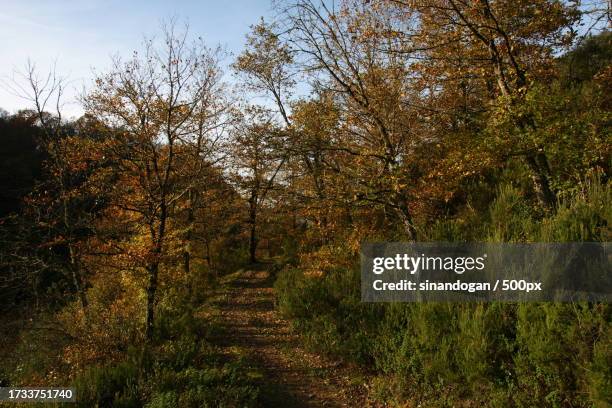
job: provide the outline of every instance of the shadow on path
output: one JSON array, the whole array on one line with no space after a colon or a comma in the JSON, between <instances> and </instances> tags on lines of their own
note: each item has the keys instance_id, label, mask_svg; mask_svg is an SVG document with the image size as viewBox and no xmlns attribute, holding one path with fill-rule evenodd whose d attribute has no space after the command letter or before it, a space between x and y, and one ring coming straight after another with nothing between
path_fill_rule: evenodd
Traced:
<instances>
[{"instance_id":1,"label":"shadow on path","mask_svg":"<svg viewBox=\"0 0 612 408\"><path fill-rule=\"evenodd\" d=\"M296 335L292 333L288 322L280 317L274 307L274 295L270 275L265 271L246 271L228 282L223 288L221 299L216 303L219 309L223 335L213 340L218 346L242 349L255 364L261 368L265 374L260 383L261 391L261 405L265 407L361 407L365 405L362 386L352 385L345 369L317 355L304 351Z\"/></svg>"}]
</instances>

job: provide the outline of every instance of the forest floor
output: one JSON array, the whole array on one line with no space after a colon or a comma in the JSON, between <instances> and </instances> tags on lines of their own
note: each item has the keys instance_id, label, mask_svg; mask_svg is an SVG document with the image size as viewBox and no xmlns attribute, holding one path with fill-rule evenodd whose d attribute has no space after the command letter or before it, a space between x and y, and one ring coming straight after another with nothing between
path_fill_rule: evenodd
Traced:
<instances>
[{"instance_id":1,"label":"forest floor","mask_svg":"<svg viewBox=\"0 0 612 408\"><path fill-rule=\"evenodd\" d=\"M265 270L249 270L237 272L224 278L211 303L215 315L215 320L220 326L219 333L211 339L213 343L227 350L227 354L242 355L262 371L261 377L257 381L261 391L260 401L263 407L361 407L367 405L366 398L365 378L355 370L316 354L306 351L300 343L299 336L292 331L289 322L281 317L275 308L273 280Z\"/></svg>"}]
</instances>

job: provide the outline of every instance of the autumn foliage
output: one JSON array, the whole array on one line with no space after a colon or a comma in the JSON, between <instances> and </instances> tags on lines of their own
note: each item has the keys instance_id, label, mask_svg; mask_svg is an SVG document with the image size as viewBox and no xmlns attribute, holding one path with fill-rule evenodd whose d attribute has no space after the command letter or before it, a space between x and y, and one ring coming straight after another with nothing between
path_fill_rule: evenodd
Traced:
<instances>
[{"instance_id":1,"label":"autumn foliage","mask_svg":"<svg viewBox=\"0 0 612 408\"><path fill-rule=\"evenodd\" d=\"M207 338L214 325L203 310L220 276L263 261L276 276L277 305L312 349L343 359L369 374L370 401L408 406L492 406L601 407L611 404L610 310L607 304L470 304L368 305L359 302L359 243L365 240L545 242L610 240L610 35L602 9L561 1L347 0L337 4L300 0L279 3L279 20L252 25L242 52L230 61L222 48L211 48L173 21L126 59L116 58L82 99L85 115L69 122L46 102L61 98L62 80L51 75L45 82L29 71L29 110L0 116L0 135L8 151L0 168L4 190L0 210L0 303L7 329L1 333L18 352L31 352L31 362L9 357L0 367L0 385L20 382L35 385L75 383L92 406L255 406L258 390L246 374L243 360L218 360ZM583 33L587 16L601 22Z\"/></svg>"}]
</instances>

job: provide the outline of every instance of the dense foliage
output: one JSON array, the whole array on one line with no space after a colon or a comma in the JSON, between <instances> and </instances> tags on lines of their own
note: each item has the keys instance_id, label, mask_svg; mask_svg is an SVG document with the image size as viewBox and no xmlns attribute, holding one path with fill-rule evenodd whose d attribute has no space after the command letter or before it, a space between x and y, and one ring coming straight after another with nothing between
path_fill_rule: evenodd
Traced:
<instances>
[{"instance_id":1,"label":"dense foliage","mask_svg":"<svg viewBox=\"0 0 612 408\"><path fill-rule=\"evenodd\" d=\"M361 304L358 255L341 240L319 250L347 260L350 267L324 266L324 274L315 277L300 268L288 268L280 274L276 284L280 309L295 321L295 326L314 349L336 355L361 366L378 376L374 391L377 399L398 401L410 400L423 406L605 406L610 400L611 375L610 328L611 311L608 304L502 303L476 304L427 303L423 304ZM608 240L611 210L612 189L595 180L586 184L581 192L562 202L556 214L543 218L534 218L528 214L529 206L517 190L512 188L502 188L482 219L469 221L455 218L441 222L431 228L429 239L445 241L461 241L465 240L526 242L591 241Z\"/></svg>"},{"instance_id":2,"label":"dense foliage","mask_svg":"<svg viewBox=\"0 0 612 408\"><path fill-rule=\"evenodd\" d=\"M219 277L265 258L275 262L277 304L311 348L354 364L373 378L370 400L402 406L601 407L612 405L612 315L608 304L445 304L361 304L358 268L360 242L365 240L525 242L609 241L612 212L610 174L611 35L604 24L583 32L586 18L607 21L608 11L556 0L432 1L345 0L338 6L306 0L280 3L279 21L254 25L241 54L233 61L234 84L223 75L224 53L170 24L127 59L116 58L83 97L84 116L68 121L46 103L61 97L61 77L38 77L33 68L25 75L33 107L15 114L0 113L0 335L8 347L0 348L0 385L75 385L81 406L167 407L252 406L259 403L259 374L242 355L221 355L213 343L217 323L206 314Z\"/></svg>"}]
</instances>

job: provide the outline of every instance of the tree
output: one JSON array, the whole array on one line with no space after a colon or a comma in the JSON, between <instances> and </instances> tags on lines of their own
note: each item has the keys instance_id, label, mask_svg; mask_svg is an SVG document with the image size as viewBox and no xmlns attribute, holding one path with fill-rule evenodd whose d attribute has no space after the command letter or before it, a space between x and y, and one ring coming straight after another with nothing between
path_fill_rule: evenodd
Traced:
<instances>
[{"instance_id":1,"label":"tree","mask_svg":"<svg viewBox=\"0 0 612 408\"><path fill-rule=\"evenodd\" d=\"M248 107L244 113L242 119L234 130L232 137L233 144L232 154L234 170L234 178L240 191L246 195L248 203L249 249L249 257L252 264L257 261L256 253L258 242L258 230L261 212L269 192L275 187L275 181L279 172L285 162L286 157L279 148L279 130L274 124L270 112L260 107Z\"/></svg>"},{"instance_id":2,"label":"tree","mask_svg":"<svg viewBox=\"0 0 612 408\"><path fill-rule=\"evenodd\" d=\"M286 106L295 82L293 78L295 74L292 67L293 61L292 51L279 37L275 32L276 26L267 24L262 19L260 23L251 27L251 32L246 37L246 48L237 58L233 66L236 72L242 75L249 90L258 94L263 93L272 98L286 126L290 128L291 124Z\"/></svg>"},{"instance_id":3,"label":"tree","mask_svg":"<svg viewBox=\"0 0 612 408\"><path fill-rule=\"evenodd\" d=\"M250 234L249 243L249 255L252 263L256 262L258 214L266 196L286 162L290 159L289 140L293 128L287 106L295 82L292 51L274 31L278 26L266 24L262 19L260 23L251 27L251 31L246 38L246 47L233 64L236 73L241 76L247 88L258 96L270 97L281 117L284 129L272 123L267 109L255 106L248 108L242 117L243 123L236 129L235 140L246 152L234 152L234 156L248 160L248 164L240 167L247 172L248 176L244 177L239 176L241 188L248 193ZM273 171L268 175L268 168L273 161L277 161ZM265 149L261 153L257 152L258 148Z\"/></svg>"},{"instance_id":4,"label":"tree","mask_svg":"<svg viewBox=\"0 0 612 408\"><path fill-rule=\"evenodd\" d=\"M145 41L144 54L135 53L126 63L116 57L111 72L96 79L96 88L85 97L87 112L107 124L119 130L109 142L105 153L112 157L119 172L119 180L114 187L111 217L122 217L136 224L131 232L144 234L145 240L123 241L123 249L131 265L146 270L147 277L146 338L151 341L153 334L156 298L160 267L168 255L168 241L173 236L170 231L177 204L186 198L194 199L194 187L203 171L210 163L201 157L210 154L209 132L216 127L223 109L217 106L220 72L218 64L220 51L207 48L201 40L189 42L187 28L180 33L173 22L163 27L163 37L161 45L152 40ZM139 224L146 228L141 231Z\"/></svg>"},{"instance_id":5,"label":"tree","mask_svg":"<svg viewBox=\"0 0 612 408\"><path fill-rule=\"evenodd\" d=\"M542 207L550 209L556 204L555 194L550 185L550 168L545 145L529 136L537 130L532 113L521 109L528 89L537 81L546 81L551 75L550 68L555 54L571 45L574 35L572 28L580 16L577 4L546 0L517 2L504 0L467 2L454 0L427 0L423 1L384 1L380 7L397 16L404 25L388 32L387 36L400 37L404 40L391 52L403 54L408 58L419 58L411 67L435 84L436 93L442 95L454 88L480 90L500 111L511 116L510 121L517 130L514 137L507 135L510 149L504 149L507 158L517 156L522 158L530 171L534 189ZM481 105L486 98L479 98L476 102ZM378 30L376 35L386 35Z\"/></svg>"},{"instance_id":6,"label":"tree","mask_svg":"<svg viewBox=\"0 0 612 408\"><path fill-rule=\"evenodd\" d=\"M352 165L334 168L337 172L356 183L354 194L356 204L368 203L377 206L382 206L395 215L409 240L418 238L411 208L414 203L413 187L417 184L406 169L410 167L411 151L414 145L419 143L415 127L416 111L407 108L403 102L409 89L406 82L409 78L404 61L382 51L384 45L382 39L366 36L374 15L361 9L353 10L348 3L338 11L331 9L323 2L318 6L311 1L305 0L297 2L287 9L288 39L296 51L302 55L306 71L310 73L316 89L333 94L340 102L342 123L333 150L343 153L347 162L353 161Z\"/></svg>"},{"instance_id":7,"label":"tree","mask_svg":"<svg viewBox=\"0 0 612 408\"><path fill-rule=\"evenodd\" d=\"M64 266L68 271L85 315L88 303L86 292L86 278L82 262L85 242L91 233L93 221L100 208L94 195L102 196L104 192L90 190L88 183L96 164L89 154L93 140L90 135L79 134L74 125L63 122L62 113L62 98L67 79L56 74L55 66L45 75L41 75L32 62L28 61L25 72L20 74L21 78L14 80L9 89L32 105L33 110L22 114L30 114L41 130L37 141L46 155L43 167L45 176L28 199L28 209L33 221L45 238L39 245L42 251L33 255L37 264L46 264L41 258L46 258L49 250L59 251L60 257L69 260Z\"/></svg>"}]
</instances>

